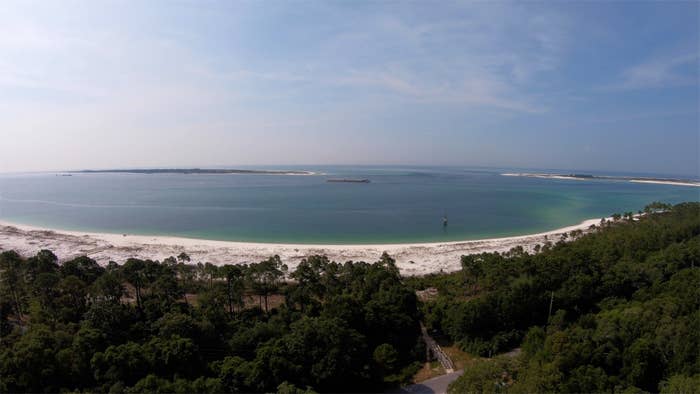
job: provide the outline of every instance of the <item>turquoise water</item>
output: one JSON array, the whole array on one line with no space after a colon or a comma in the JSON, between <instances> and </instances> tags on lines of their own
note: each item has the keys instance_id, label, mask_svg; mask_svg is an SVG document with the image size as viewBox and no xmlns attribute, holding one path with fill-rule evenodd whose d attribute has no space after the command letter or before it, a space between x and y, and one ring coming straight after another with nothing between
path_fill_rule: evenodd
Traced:
<instances>
[{"instance_id":1,"label":"turquoise water","mask_svg":"<svg viewBox=\"0 0 700 394\"><path fill-rule=\"evenodd\" d=\"M484 169L405 167L306 167L293 168L321 172L325 175L305 176L258 175L108 174L78 174L68 177L45 174L0 175L0 220L67 230L175 236L236 241L305 243L392 243L458 240L524 234L549 230L617 212L636 211L654 200L672 203L700 200L700 189L692 187L632 183L621 181L574 181L500 176L509 169ZM327 183L325 179L339 177L368 178L372 183ZM450 221L447 227L442 227L442 216L446 213Z\"/></svg>"}]
</instances>

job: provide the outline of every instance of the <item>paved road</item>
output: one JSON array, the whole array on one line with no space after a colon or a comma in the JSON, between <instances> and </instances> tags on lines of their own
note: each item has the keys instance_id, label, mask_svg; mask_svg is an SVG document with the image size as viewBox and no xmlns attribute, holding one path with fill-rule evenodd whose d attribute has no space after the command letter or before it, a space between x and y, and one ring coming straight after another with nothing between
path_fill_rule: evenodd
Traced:
<instances>
[{"instance_id":1,"label":"paved road","mask_svg":"<svg viewBox=\"0 0 700 394\"><path fill-rule=\"evenodd\" d=\"M445 394L449 385L460 376L464 372L461 370L458 371L443 375L424 381L420 383L405 387L404 387L394 392L397 394L401 393L404 394Z\"/></svg>"}]
</instances>

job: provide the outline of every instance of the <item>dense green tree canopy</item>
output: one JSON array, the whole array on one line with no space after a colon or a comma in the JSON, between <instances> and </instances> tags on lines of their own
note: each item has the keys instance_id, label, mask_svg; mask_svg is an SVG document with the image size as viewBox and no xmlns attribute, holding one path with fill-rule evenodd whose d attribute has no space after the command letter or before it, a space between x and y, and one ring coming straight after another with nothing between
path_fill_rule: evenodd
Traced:
<instances>
[{"instance_id":1,"label":"dense green tree canopy","mask_svg":"<svg viewBox=\"0 0 700 394\"><path fill-rule=\"evenodd\" d=\"M518 247L506 253L487 253L462 257L462 271L402 279L393 259L384 253L377 262L334 262L323 256L309 256L290 273L278 256L249 265L193 263L185 253L162 262L137 259L101 266L86 256L62 262L47 249L27 258L10 251L0 252L0 392L271 392L292 393L381 391L408 381L424 361L425 349L420 337L420 320L437 338L454 343L477 358L451 387L451 392L640 392L691 393L700 383L700 202L670 206L656 202L645 209L645 216L617 215L589 234L573 233L539 246L533 255ZM438 296L418 303L415 290L436 287ZM517 347L520 354L500 355Z\"/></svg>"},{"instance_id":2,"label":"dense green tree canopy","mask_svg":"<svg viewBox=\"0 0 700 394\"><path fill-rule=\"evenodd\" d=\"M0 253L2 323L0 359L0 392L55 392L66 390L109 392L253 392L371 391L407 380L416 369L420 353L419 316L415 294L404 285L392 260L385 256L377 263L336 263L319 256L312 256L287 278L287 268L277 256L252 265L189 264L185 254L159 262L131 258L121 265L111 263L104 268L85 256L61 263L50 251L43 251L25 260L14 252ZM256 295L260 302L251 302Z\"/></svg>"},{"instance_id":3,"label":"dense green tree canopy","mask_svg":"<svg viewBox=\"0 0 700 394\"><path fill-rule=\"evenodd\" d=\"M533 255L516 251L462 257L463 270L457 273L412 279L415 288L433 286L439 289L439 299L424 304L424 311L428 327L458 343L464 350L487 357L521 345L523 353L516 359L484 364L464 375L453 387L454 393L484 391L535 392L606 392L628 390L654 392L697 378L700 373L700 242L700 203L687 203L672 207L662 204L654 204L646 209L649 215L606 224L604 229L570 242L544 246L541 252Z\"/></svg>"}]
</instances>

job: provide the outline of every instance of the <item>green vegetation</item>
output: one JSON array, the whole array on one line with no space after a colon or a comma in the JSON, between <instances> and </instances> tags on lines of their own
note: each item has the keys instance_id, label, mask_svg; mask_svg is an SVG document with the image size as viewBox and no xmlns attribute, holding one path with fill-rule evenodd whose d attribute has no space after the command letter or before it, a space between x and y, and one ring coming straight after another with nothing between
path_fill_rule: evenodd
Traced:
<instances>
[{"instance_id":1,"label":"green vegetation","mask_svg":"<svg viewBox=\"0 0 700 394\"><path fill-rule=\"evenodd\" d=\"M290 275L293 281L282 283L287 270L277 256L250 266L198 264L187 264L189 257L185 254L161 262L134 259L102 267L85 256L58 265L56 256L45 250L25 260L13 252L0 253L2 330L0 356L0 392L25 392L94 391L101 392L237 392L374 391L404 382L420 367L416 362L425 352L420 343L419 317L415 294L402 284L393 260L386 255L375 264L357 263L336 264L318 256L309 257ZM285 300L273 309L268 299L274 295ZM252 307L244 308L246 298L257 298Z\"/></svg>"},{"instance_id":2,"label":"green vegetation","mask_svg":"<svg viewBox=\"0 0 700 394\"><path fill-rule=\"evenodd\" d=\"M420 367L426 352L420 338L420 318L435 336L477 357L469 358L464 375L451 385L451 392L640 392L693 393L700 384L700 202L671 206L654 203L638 218L630 212L600 224L600 230L584 236L580 230L537 248L533 255L518 247L505 254L491 253L463 257L461 272L402 279L392 259L385 254L377 263L335 263L320 255L307 258L291 273L277 256L251 265L192 264L186 254L157 261L132 259L102 267L86 256L59 264L48 250L26 259L9 250L0 254L0 392L278 392L282 393L379 391L407 382ZM438 293L419 304L415 291L435 287ZM522 351L502 354L517 347Z\"/></svg>"},{"instance_id":3,"label":"green vegetation","mask_svg":"<svg viewBox=\"0 0 700 394\"><path fill-rule=\"evenodd\" d=\"M700 261L700 203L687 203L673 207L653 205L647 211L658 210L635 221L630 213L605 224L605 229L571 242L544 245L540 254L530 255L517 248L506 254L485 254L462 257L462 272L413 279L413 286L420 288L435 286L439 292L437 299L424 304L425 319L429 328L455 342L464 350L487 357L520 346L523 352L516 358L500 357L483 360L470 367L463 376L451 386L451 392L555 392L668 391L681 392L700 379L700 270L696 267Z\"/></svg>"}]
</instances>

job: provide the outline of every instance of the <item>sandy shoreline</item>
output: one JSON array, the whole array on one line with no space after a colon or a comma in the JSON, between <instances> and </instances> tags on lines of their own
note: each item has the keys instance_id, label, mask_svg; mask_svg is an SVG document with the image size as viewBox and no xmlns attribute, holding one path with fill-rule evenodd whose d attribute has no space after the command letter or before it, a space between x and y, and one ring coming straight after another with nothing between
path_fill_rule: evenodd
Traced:
<instances>
[{"instance_id":1,"label":"sandy shoreline","mask_svg":"<svg viewBox=\"0 0 700 394\"><path fill-rule=\"evenodd\" d=\"M549 179L574 180L582 181L601 180L608 180L625 181L633 183L659 184L668 185L681 186L700 187L700 182L686 180L664 179L642 178L625 177L603 176L580 176L557 174L533 173L502 173L501 176L538 178Z\"/></svg>"},{"instance_id":2,"label":"sandy shoreline","mask_svg":"<svg viewBox=\"0 0 700 394\"><path fill-rule=\"evenodd\" d=\"M590 226L599 224L600 218L587 220L575 225L537 234L477 240L428 243L400 244L340 245L276 244L207 240L165 236L127 235L56 230L0 221L0 250L14 250L23 255L33 255L41 249L50 249L63 261L82 255L87 255L104 265L111 260L121 263L131 257L159 260L185 252L191 256L193 262L210 262L217 265L236 263L247 263L258 262L276 254L293 270L302 258L315 254L322 254L337 262L354 261L375 262L385 250L394 258L403 275L419 275L442 271L448 272L460 270L460 255L488 252L505 252L518 245L530 251L535 245L559 240L562 233L580 230L587 232Z\"/></svg>"},{"instance_id":3,"label":"sandy shoreline","mask_svg":"<svg viewBox=\"0 0 700 394\"><path fill-rule=\"evenodd\" d=\"M681 186L683 186L700 187L700 183L681 182L671 181L665 181L649 180L633 179L628 182L637 183L662 184Z\"/></svg>"}]
</instances>

